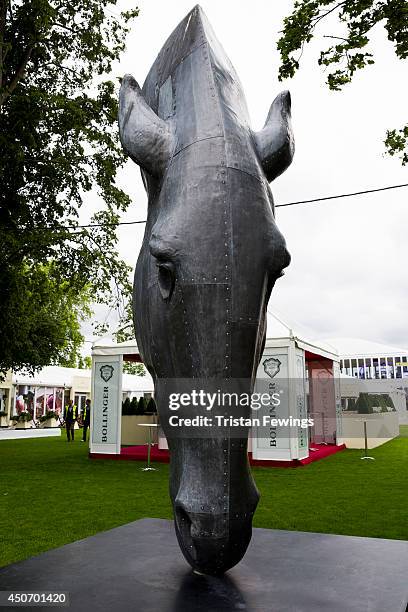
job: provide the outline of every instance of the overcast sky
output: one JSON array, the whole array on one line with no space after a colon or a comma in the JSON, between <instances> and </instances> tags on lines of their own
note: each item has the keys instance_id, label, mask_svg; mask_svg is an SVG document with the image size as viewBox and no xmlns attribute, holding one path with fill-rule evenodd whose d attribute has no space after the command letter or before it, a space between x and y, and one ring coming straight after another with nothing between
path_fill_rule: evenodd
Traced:
<instances>
[{"instance_id":1,"label":"overcast sky","mask_svg":"<svg viewBox=\"0 0 408 612\"><path fill-rule=\"evenodd\" d=\"M292 166L271 185L276 204L408 182L408 169L401 166L399 160L385 156L383 142L387 128L402 127L407 121L407 63L397 59L382 27L378 26L371 39L376 63L360 72L342 92L330 92L325 84L325 75L317 63L320 49L330 44L322 35L341 33L338 29L323 24L315 40L305 48L300 69L293 80L279 83L278 78L279 55L276 46L284 16L289 13L293 3L285 0L253 0L249 3L232 0L202 0L201 5L237 71L245 91L253 128L257 130L263 126L271 101L280 90L288 88L292 95L292 111L296 150ZM408 295L406 286L408 217L408 188L314 204L277 209L277 222L286 239L293 261L276 285L268 307L289 323L307 328L312 338L351 336L408 347ZM149 69L167 37L194 5L186 0L139 0L140 13L128 38L127 49L114 72L118 76L130 71L142 86ZM133 202L123 220L146 219L146 197L137 166L129 161L120 173L119 182L132 197ZM119 228L120 254L134 268L145 227L132 225ZM135 3L122 0L120 9L132 8ZM96 206L92 201L87 212Z\"/></svg>"}]
</instances>

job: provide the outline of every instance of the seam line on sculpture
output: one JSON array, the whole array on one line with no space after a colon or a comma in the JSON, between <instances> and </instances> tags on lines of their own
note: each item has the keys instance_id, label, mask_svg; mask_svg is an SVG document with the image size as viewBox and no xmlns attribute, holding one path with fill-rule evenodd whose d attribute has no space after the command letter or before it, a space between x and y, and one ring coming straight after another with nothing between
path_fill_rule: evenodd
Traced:
<instances>
[{"instance_id":1,"label":"seam line on sculpture","mask_svg":"<svg viewBox=\"0 0 408 612\"><path fill-rule=\"evenodd\" d=\"M180 282L181 287L182 286L194 286L198 285L203 286L229 286L229 283L224 281L222 282L205 282L199 281L197 278L197 281L191 282Z\"/></svg>"},{"instance_id":2,"label":"seam line on sculpture","mask_svg":"<svg viewBox=\"0 0 408 612\"><path fill-rule=\"evenodd\" d=\"M257 180L257 181L263 185L264 185L264 181L258 176L252 173L247 171L240 168L232 167L234 166L227 165L227 168L238 172L241 172L247 175L252 177Z\"/></svg>"},{"instance_id":3,"label":"seam line on sculpture","mask_svg":"<svg viewBox=\"0 0 408 612\"><path fill-rule=\"evenodd\" d=\"M182 62L183 61L191 55L201 47L207 44L207 40L198 45L194 48L190 50L187 54L182 57L179 62L172 67L172 73L179 67ZM163 80L163 75L161 71L161 62L159 62L158 69L158 73L160 78L158 80L158 85L160 89L167 79ZM170 76L170 72L169 75L167 76Z\"/></svg>"},{"instance_id":4,"label":"seam line on sculpture","mask_svg":"<svg viewBox=\"0 0 408 612\"><path fill-rule=\"evenodd\" d=\"M170 166L174 158L176 157L182 152L186 149L197 143L208 140L213 139L220 138L224 138L224 136L222 135L219 135L215 136L211 136L199 139L192 142L186 145L175 153L171 159L169 165Z\"/></svg>"}]
</instances>

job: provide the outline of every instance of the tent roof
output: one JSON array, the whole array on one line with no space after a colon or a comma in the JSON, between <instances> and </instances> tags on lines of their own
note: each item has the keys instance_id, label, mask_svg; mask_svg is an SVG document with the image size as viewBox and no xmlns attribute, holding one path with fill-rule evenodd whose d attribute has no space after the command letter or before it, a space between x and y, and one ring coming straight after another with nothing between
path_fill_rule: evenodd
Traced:
<instances>
[{"instance_id":1,"label":"tent roof","mask_svg":"<svg viewBox=\"0 0 408 612\"><path fill-rule=\"evenodd\" d=\"M13 373L13 383L19 385L38 386L75 388L75 383L81 378L89 382L89 391L91 386L91 369L86 369L68 368L56 366L50 366L44 368L33 376L22 373ZM145 376L140 376L124 373L122 374L122 391L125 392L129 391L134 392L152 392L154 388L153 381L150 375L146 372Z\"/></svg>"},{"instance_id":2,"label":"tent roof","mask_svg":"<svg viewBox=\"0 0 408 612\"><path fill-rule=\"evenodd\" d=\"M321 357L325 357L334 361L339 361L337 349L326 341L318 339L311 339L306 329L302 326L298 324L294 325L287 323L276 314L268 310L267 317L267 334L266 347L272 347L275 342L280 342L284 339L289 341L294 340L297 346L302 349Z\"/></svg>"},{"instance_id":3,"label":"tent roof","mask_svg":"<svg viewBox=\"0 0 408 612\"><path fill-rule=\"evenodd\" d=\"M408 355L408 350L401 348L359 338L343 337L333 338L325 340L325 342L335 347L342 358L353 357L369 357L376 356L380 357L389 356L395 356Z\"/></svg>"},{"instance_id":4,"label":"tent roof","mask_svg":"<svg viewBox=\"0 0 408 612\"><path fill-rule=\"evenodd\" d=\"M110 338L101 338L94 342L92 346L92 355L100 355L104 356L109 355L118 355L122 354L131 355L138 355L139 352L136 341L128 341L120 343L116 343Z\"/></svg>"},{"instance_id":5,"label":"tent roof","mask_svg":"<svg viewBox=\"0 0 408 612\"><path fill-rule=\"evenodd\" d=\"M73 377L84 378L90 378L91 374L91 370L56 366L48 366L33 375L22 372L17 372L13 373L13 383L21 385L37 385L54 387L72 387Z\"/></svg>"}]
</instances>

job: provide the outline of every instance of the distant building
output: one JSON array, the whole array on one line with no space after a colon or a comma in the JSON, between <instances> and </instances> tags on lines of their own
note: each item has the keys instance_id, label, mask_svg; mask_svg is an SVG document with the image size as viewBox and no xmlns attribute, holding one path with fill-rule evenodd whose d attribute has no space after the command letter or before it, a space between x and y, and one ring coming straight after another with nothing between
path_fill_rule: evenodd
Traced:
<instances>
[{"instance_id":1,"label":"distant building","mask_svg":"<svg viewBox=\"0 0 408 612\"><path fill-rule=\"evenodd\" d=\"M397 379L408 378L408 350L375 342L354 338L333 338L325 340L338 350L340 358L340 367L341 373L355 378L372 380L377 379Z\"/></svg>"},{"instance_id":2,"label":"distant building","mask_svg":"<svg viewBox=\"0 0 408 612\"><path fill-rule=\"evenodd\" d=\"M58 415L62 415L65 406L71 398L82 413L86 399L91 398L91 370L70 368L55 366L48 366L33 375L19 372L14 373L9 372L5 380L0 385L0 407L7 415L7 421L14 415L18 415L22 412L29 412L36 421L48 411L53 411ZM148 399L152 396L154 386L150 376L147 372L145 376L139 376L128 374L123 374L122 399L143 396Z\"/></svg>"}]
</instances>

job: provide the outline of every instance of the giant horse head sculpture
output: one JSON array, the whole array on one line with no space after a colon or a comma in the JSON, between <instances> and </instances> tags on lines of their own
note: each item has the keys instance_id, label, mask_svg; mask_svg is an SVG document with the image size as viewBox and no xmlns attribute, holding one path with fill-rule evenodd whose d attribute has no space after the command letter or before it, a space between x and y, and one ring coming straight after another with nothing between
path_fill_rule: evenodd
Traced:
<instances>
[{"instance_id":1,"label":"giant horse head sculpture","mask_svg":"<svg viewBox=\"0 0 408 612\"><path fill-rule=\"evenodd\" d=\"M284 239L275 224L273 198L268 184L285 170L292 161L294 146L290 123L290 96L288 92L280 93L271 106L264 128L258 132L251 131L244 94L238 78L201 8L197 5L175 29L161 50L147 77L142 90L132 76L125 76L121 84L119 120L121 142L128 155L140 166L148 197L148 215L144 239L136 267L134 287L134 316L136 336L142 358L155 383L155 396L162 425L168 439L171 457L170 492L174 510L176 531L182 551L194 569L206 574L221 574L242 559L251 538L252 518L259 496L249 470L247 455L247 432L237 439L226 426L222 436L213 436L209 427L202 435L174 436L169 423L168 380L176 389L179 380L197 390L197 379L234 388L234 380L247 381L247 390L251 393L265 341L267 304L273 286L290 260Z\"/></svg>"}]
</instances>

